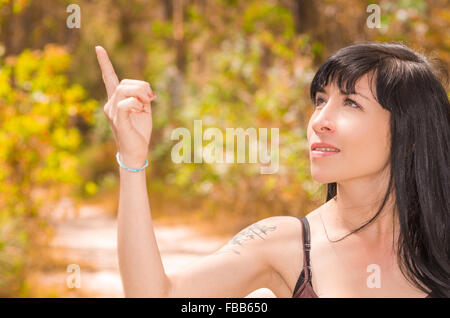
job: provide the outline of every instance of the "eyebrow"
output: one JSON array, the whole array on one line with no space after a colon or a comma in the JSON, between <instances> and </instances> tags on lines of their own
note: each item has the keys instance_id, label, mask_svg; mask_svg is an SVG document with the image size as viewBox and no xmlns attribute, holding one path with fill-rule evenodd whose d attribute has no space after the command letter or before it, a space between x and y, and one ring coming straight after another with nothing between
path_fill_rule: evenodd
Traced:
<instances>
[{"instance_id":1,"label":"eyebrow","mask_svg":"<svg viewBox=\"0 0 450 318\"><path fill-rule=\"evenodd\" d=\"M359 95L369 101L370 101L370 99L364 95L360 93L356 93L354 94L347 94L350 95Z\"/></svg>"},{"instance_id":2,"label":"eyebrow","mask_svg":"<svg viewBox=\"0 0 450 318\"><path fill-rule=\"evenodd\" d=\"M341 92L342 94L347 96L350 95L359 95L369 101L371 100L366 96L360 93L357 93L345 94ZM327 93L325 88L323 87L319 87L317 90L317 92Z\"/></svg>"}]
</instances>

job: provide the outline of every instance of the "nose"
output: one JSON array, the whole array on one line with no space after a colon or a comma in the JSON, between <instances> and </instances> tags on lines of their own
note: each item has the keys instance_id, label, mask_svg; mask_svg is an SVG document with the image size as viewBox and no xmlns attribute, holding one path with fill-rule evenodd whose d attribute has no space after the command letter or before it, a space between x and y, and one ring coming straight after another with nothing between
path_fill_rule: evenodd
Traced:
<instances>
[{"instance_id":1,"label":"nose","mask_svg":"<svg viewBox=\"0 0 450 318\"><path fill-rule=\"evenodd\" d=\"M316 115L313 114L312 124L312 128L316 133L327 132L334 132L335 128L334 110L333 103L338 103L329 99L325 106L321 110L316 110Z\"/></svg>"}]
</instances>

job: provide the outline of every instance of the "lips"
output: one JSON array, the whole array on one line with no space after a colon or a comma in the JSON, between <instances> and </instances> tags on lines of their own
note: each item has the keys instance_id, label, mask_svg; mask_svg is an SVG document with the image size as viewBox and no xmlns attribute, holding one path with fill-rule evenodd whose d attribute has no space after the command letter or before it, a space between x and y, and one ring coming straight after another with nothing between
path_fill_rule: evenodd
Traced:
<instances>
[{"instance_id":1,"label":"lips","mask_svg":"<svg viewBox=\"0 0 450 318\"><path fill-rule=\"evenodd\" d=\"M313 151L317 149L318 148L329 148L339 152L341 150L333 145L321 142L318 143L313 143L311 146L311 151Z\"/></svg>"}]
</instances>

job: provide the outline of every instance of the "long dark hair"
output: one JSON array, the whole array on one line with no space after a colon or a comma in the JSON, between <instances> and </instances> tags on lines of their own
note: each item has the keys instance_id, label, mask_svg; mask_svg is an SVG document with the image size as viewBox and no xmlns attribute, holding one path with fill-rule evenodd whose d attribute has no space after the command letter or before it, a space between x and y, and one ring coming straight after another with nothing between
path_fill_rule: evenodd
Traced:
<instances>
[{"instance_id":1,"label":"long dark hair","mask_svg":"<svg viewBox=\"0 0 450 318\"><path fill-rule=\"evenodd\" d=\"M372 222L380 213L391 194L395 193L395 212L398 216L400 227L399 238L397 242L397 258L402 273L411 282L425 293L431 293L432 297L450 297L450 127L450 104L444 85L448 85L448 71L436 62L437 58L429 59L400 43L382 43L376 42L355 44L341 49L326 60L317 71L310 88L310 97L314 102L316 92L330 81L335 82L344 94L354 93L355 84L359 78L366 74L370 75L371 82L375 79L375 96L380 105L391 113L390 120L391 139L390 158L390 174L389 183L382 203L376 214L366 223L337 241L360 230ZM327 188L327 201L335 197L337 192L337 183L328 183ZM446 83L441 83L446 78Z\"/></svg>"}]
</instances>

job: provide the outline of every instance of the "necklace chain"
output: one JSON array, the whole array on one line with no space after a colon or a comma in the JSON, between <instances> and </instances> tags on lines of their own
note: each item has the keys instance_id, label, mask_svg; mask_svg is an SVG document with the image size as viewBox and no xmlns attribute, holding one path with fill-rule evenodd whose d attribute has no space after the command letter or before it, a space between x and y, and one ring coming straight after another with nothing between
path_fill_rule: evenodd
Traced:
<instances>
[{"instance_id":1,"label":"necklace chain","mask_svg":"<svg viewBox=\"0 0 450 318\"><path fill-rule=\"evenodd\" d=\"M338 242L342 240L348 236L354 233L351 232L349 233L340 239L336 240L330 240L329 236L328 235L327 231L325 227L321 213L321 211L319 211L319 217L320 217L323 228L328 241L333 243ZM394 237L394 232L393 235ZM393 225L394 227L394 224Z\"/></svg>"},{"instance_id":2,"label":"necklace chain","mask_svg":"<svg viewBox=\"0 0 450 318\"><path fill-rule=\"evenodd\" d=\"M334 243L338 242L342 240L348 236L352 234L352 232L351 232L343 237L343 238L336 240L330 240L329 236L328 235L327 231L325 227L321 213L320 209L319 212L319 217L320 217L323 228L328 241L332 243ZM391 268L393 265L393 263L390 263L389 266L385 267L385 269L387 268ZM333 247L333 252L337 255ZM393 239L394 240L394 236ZM393 242L394 245L394 241Z\"/></svg>"},{"instance_id":3,"label":"necklace chain","mask_svg":"<svg viewBox=\"0 0 450 318\"><path fill-rule=\"evenodd\" d=\"M353 233L350 233L346 235L342 238L337 240L330 240L330 239L327 232L322 218L321 211L319 211L319 215L323 226L323 228L325 232L326 238L327 236L328 241L334 243L340 241L351 234Z\"/></svg>"}]
</instances>

